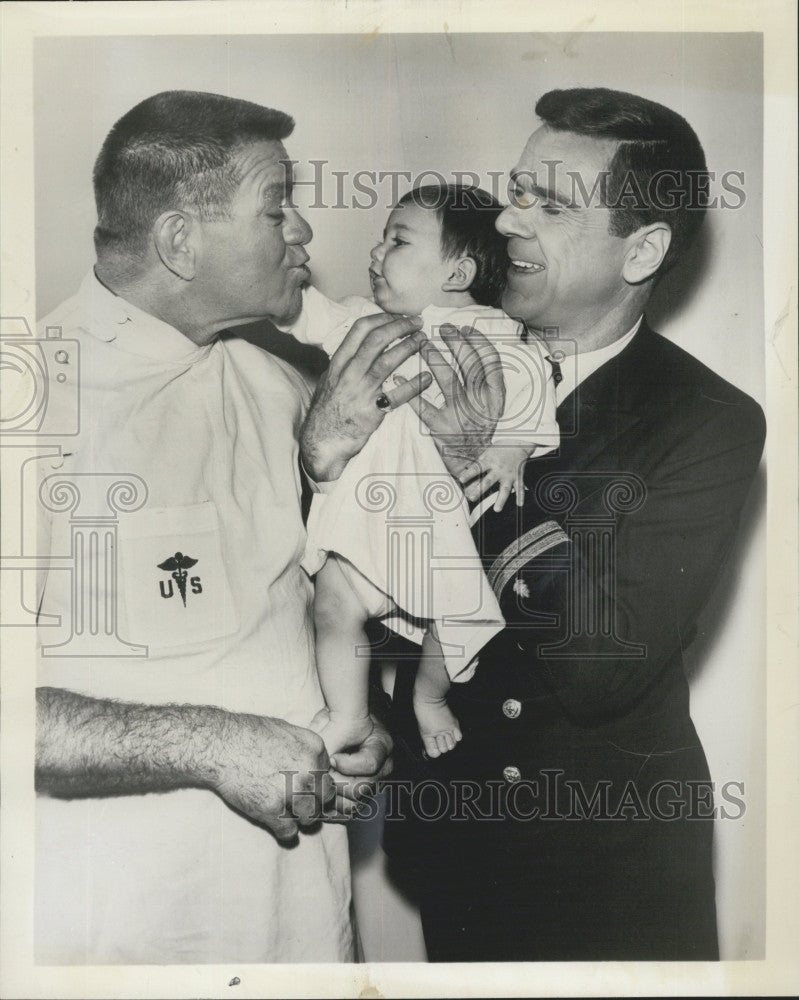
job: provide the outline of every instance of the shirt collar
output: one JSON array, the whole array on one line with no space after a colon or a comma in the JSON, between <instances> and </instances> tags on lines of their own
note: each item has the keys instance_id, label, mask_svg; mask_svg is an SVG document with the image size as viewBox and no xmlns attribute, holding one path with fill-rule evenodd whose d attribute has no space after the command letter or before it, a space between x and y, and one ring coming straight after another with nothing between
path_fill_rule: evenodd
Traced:
<instances>
[{"instance_id":1,"label":"shirt collar","mask_svg":"<svg viewBox=\"0 0 799 1000\"><path fill-rule=\"evenodd\" d=\"M602 366L619 354L626 348L640 328L643 318L643 313L625 335L608 345L597 350L588 352L567 355L560 361L562 380L556 388L556 401L559 406L577 387Z\"/></svg>"},{"instance_id":2,"label":"shirt collar","mask_svg":"<svg viewBox=\"0 0 799 1000\"><path fill-rule=\"evenodd\" d=\"M198 346L177 329L154 316L135 306L103 285L92 269L84 279L78 293L83 312L87 319L89 332L96 338L107 343L114 343L116 347L128 353L167 362L185 362L192 363L207 357L214 344Z\"/></svg>"},{"instance_id":3,"label":"shirt collar","mask_svg":"<svg viewBox=\"0 0 799 1000\"><path fill-rule=\"evenodd\" d=\"M562 381L555 387L557 406L585 380L602 366L623 351L637 333L643 320L643 313L630 330L623 336L609 345L591 352L567 355L560 362ZM488 509L492 507L496 499L496 492L493 492L477 503L470 513L469 522L470 526L474 526ZM506 503L515 503L515 498L511 497ZM547 341L542 341L543 348L547 349Z\"/></svg>"}]
</instances>

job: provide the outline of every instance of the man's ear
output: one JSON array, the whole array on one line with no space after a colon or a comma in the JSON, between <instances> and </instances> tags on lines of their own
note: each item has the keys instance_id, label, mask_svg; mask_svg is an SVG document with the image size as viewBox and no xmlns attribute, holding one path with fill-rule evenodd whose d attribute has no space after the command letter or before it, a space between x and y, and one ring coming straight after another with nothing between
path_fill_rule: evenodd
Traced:
<instances>
[{"instance_id":1,"label":"man's ear","mask_svg":"<svg viewBox=\"0 0 799 1000\"><path fill-rule=\"evenodd\" d=\"M661 265L671 243L672 235L670 227L665 223L654 223L636 231L628 237L629 245L622 272L623 279L630 284L639 284L653 276Z\"/></svg>"},{"instance_id":2,"label":"man's ear","mask_svg":"<svg viewBox=\"0 0 799 1000\"><path fill-rule=\"evenodd\" d=\"M477 271L477 265L473 258L467 256L453 260L449 276L442 285L442 290L447 291L460 292L468 290L475 278Z\"/></svg>"},{"instance_id":3,"label":"man's ear","mask_svg":"<svg viewBox=\"0 0 799 1000\"><path fill-rule=\"evenodd\" d=\"M154 244L162 263L177 276L188 281L194 279L196 270L195 221L190 214L177 210L170 210L162 214L155 222L152 232Z\"/></svg>"}]
</instances>

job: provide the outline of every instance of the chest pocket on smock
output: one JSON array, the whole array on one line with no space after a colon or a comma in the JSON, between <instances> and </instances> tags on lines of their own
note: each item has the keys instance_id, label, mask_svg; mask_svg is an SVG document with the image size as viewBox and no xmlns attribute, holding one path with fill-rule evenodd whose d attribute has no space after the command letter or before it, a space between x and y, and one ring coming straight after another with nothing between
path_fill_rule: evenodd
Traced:
<instances>
[{"instance_id":1,"label":"chest pocket on smock","mask_svg":"<svg viewBox=\"0 0 799 1000\"><path fill-rule=\"evenodd\" d=\"M239 619L223 562L220 526L216 506L210 501L189 506L147 509L121 518L119 529L121 562L119 576L129 641L146 644L154 650L190 645L224 637L236 631Z\"/></svg>"}]
</instances>

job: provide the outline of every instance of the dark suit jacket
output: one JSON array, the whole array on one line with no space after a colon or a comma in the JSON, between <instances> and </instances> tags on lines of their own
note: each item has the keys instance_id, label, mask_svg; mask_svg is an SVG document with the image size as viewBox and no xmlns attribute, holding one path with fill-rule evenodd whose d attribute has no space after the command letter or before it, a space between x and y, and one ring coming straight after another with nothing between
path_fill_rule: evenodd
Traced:
<instances>
[{"instance_id":1,"label":"dark suit jacket","mask_svg":"<svg viewBox=\"0 0 799 1000\"><path fill-rule=\"evenodd\" d=\"M690 718L682 654L735 537L740 512L760 459L764 438L764 417L756 403L644 323L629 346L587 379L558 409L563 439L558 453L527 462L525 507L485 513L474 531L489 579L498 595L508 626L483 649L475 679L452 687L450 700L465 733L459 747L418 773L447 785L451 810L438 821L421 823L418 855L426 859L424 921L432 959L714 958L717 954L712 856L712 800L706 759ZM464 815L456 815L468 782L480 786Z\"/></svg>"}]
</instances>

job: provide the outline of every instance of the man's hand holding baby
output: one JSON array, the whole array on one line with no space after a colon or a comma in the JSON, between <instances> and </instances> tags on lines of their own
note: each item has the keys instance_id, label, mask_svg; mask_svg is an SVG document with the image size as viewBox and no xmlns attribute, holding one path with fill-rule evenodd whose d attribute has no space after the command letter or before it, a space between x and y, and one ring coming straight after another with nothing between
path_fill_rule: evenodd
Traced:
<instances>
[{"instance_id":1,"label":"man's hand holding baby","mask_svg":"<svg viewBox=\"0 0 799 1000\"><path fill-rule=\"evenodd\" d=\"M444 396L444 404L439 408L419 396L410 399L410 404L431 431L448 471L457 479L489 445L505 403L505 386L500 358L496 349L484 335L474 328L443 325L440 329L441 337L452 352L463 376L462 382L438 349L429 341L425 341L420 351ZM394 377L400 388L408 384L399 375Z\"/></svg>"},{"instance_id":2,"label":"man's hand holding baby","mask_svg":"<svg viewBox=\"0 0 799 1000\"><path fill-rule=\"evenodd\" d=\"M342 822L357 816L377 789L380 781L391 774L393 767L391 756L393 742L388 731L378 718L370 716L370 734L357 746L345 751L339 751L330 758L330 775L335 785L335 801L326 806L323 818L328 822ZM329 723L329 710L325 707L311 721L311 729L317 732L323 731Z\"/></svg>"},{"instance_id":3,"label":"man's hand holding baby","mask_svg":"<svg viewBox=\"0 0 799 1000\"><path fill-rule=\"evenodd\" d=\"M301 449L306 472L317 481L330 481L338 478L351 457L359 452L384 417L385 410L378 407L376 402L383 390L382 383L399 365L419 351L426 338L420 331L421 317L399 317L383 313L357 320L331 359L330 365L319 381L313 401L301 433ZM386 393L390 409L400 406L425 389L432 381L430 374L423 372Z\"/></svg>"}]
</instances>

